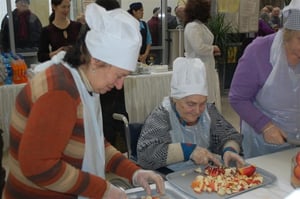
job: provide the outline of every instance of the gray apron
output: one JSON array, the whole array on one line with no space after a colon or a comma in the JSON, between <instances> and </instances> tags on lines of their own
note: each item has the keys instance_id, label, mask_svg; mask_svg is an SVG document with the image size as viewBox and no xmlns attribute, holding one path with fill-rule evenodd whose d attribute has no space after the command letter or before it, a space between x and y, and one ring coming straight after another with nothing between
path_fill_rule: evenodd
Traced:
<instances>
[{"instance_id":1,"label":"gray apron","mask_svg":"<svg viewBox=\"0 0 300 199\"><path fill-rule=\"evenodd\" d=\"M254 105L273 121L273 123L284 131L291 138L300 136L300 66L298 64L295 70L289 67L287 61L285 51L283 48L282 39L282 31L280 30L275 37L271 49L271 54L270 61L273 67L273 68L262 89L258 93ZM262 134L258 134L253 128L244 121L242 121L241 130L244 136L243 143L244 154L245 158L248 158L274 152L293 147L293 146L287 143L280 145L269 144L265 142Z\"/></svg>"},{"instance_id":2,"label":"gray apron","mask_svg":"<svg viewBox=\"0 0 300 199\"><path fill-rule=\"evenodd\" d=\"M207 108L205 110L200 116L198 123L192 126L185 126L181 124L176 114L171 105L170 99L169 97L165 97L163 101L163 105L169 113L169 117L171 125L171 128L170 133L172 138L172 142L175 143L191 143L204 148L208 148L209 147L210 135L210 129L211 121ZM193 161L189 160L190 161L181 162L170 165L167 167L174 171L178 171L183 169L187 169L191 167L194 167L195 165Z\"/></svg>"}]
</instances>

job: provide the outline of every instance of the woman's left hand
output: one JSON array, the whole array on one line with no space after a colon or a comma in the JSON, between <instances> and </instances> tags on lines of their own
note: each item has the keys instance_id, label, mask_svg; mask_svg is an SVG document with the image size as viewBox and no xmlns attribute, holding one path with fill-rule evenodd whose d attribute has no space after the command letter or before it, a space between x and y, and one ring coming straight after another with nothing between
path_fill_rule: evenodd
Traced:
<instances>
[{"instance_id":1,"label":"woman's left hand","mask_svg":"<svg viewBox=\"0 0 300 199\"><path fill-rule=\"evenodd\" d=\"M243 158L237 153L230 151L226 151L223 155L224 164L226 167L230 166L230 162L232 161L235 162L237 167L241 167L245 165L245 162Z\"/></svg>"},{"instance_id":2,"label":"woman's left hand","mask_svg":"<svg viewBox=\"0 0 300 199\"><path fill-rule=\"evenodd\" d=\"M157 192L160 194L164 194L165 192L165 186L163 178L158 174L153 171L149 170L145 170L141 169L142 170L139 170L134 173L132 181L133 181L133 185L138 186L140 186L144 188L148 195L151 195L151 189L149 183L155 183L156 185Z\"/></svg>"},{"instance_id":3,"label":"woman's left hand","mask_svg":"<svg viewBox=\"0 0 300 199\"><path fill-rule=\"evenodd\" d=\"M143 54L139 56L139 61L145 64L146 63L147 55L145 54Z\"/></svg>"},{"instance_id":4,"label":"woman's left hand","mask_svg":"<svg viewBox=\"0 0 300 199\"><path fill-rule=\"evenodd\" d=\"M215 154L212 153L205 148L197 146L192 153L190 157L190 159L194 161L196 164L205 165L209 164L209 162L213 162L214 165L216 165L220 166L221 164L221 163Z\"/></svg>"}]
</instances>

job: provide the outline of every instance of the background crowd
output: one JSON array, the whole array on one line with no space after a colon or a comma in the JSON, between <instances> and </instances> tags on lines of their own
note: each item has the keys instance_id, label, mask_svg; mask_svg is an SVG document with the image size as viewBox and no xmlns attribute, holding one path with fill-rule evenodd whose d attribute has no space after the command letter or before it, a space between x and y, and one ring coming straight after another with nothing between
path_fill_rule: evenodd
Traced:
<instances>
[{"instance_id":1,"label":"background crowd","mask_svg":"<svg viewBox=\"0 0 300 199\"><path fill-rule=\"evenodd\" d=\"M125 106L123 84L125 77L135 70L136 63L151 64L151 47L161 45L162 12L160 7L153 7L153 16L148 20L144 19L144 8L142 2L134 2L124 11L116 0L98 0L87 7L87 12L79 16L77 21L69 19L71 0L51 0L52 12L49 18L49 24L43 27L39 19L29 8L30 0L16 0L16 9L12 11L13 16L14 34L17 50L36 49L38 61L51 65L32 79L31 83L26 85L17 98L13 112L10 133L11 139L10 154L11 168L4 194L8 198L16 198L33 194L40 198L65 196L69 198L81 197L106 198L126 198L125 192L106 181L104 173L110 171L126 178L135 186L142 186L150 194L149 182L157 183L157 191L163 193L164 187L161 176L152 171L164 167L175 170L197 165L206 165L211 162L219 166L223 160L227 167L232 161L238 166L245 165L244 159L295 147L291 140L300 135L300 106L299 102L300 90L300 1L294 0L282 9L276 6L266 5L260 11L258 30L253 41L248 42L242 56L239 60L230 86L229 97L230 103L241 119L240 129L236 129L222 116L221 97L218 72L216 68L215 58L222 55L222 50L215 42L214 33L209 30L207 23L211 16L211 1L203 0L180 0L175 8L167 7L167 29L184 29L184 57L177 58L172 64L173 70L170 92L145 120L137 146L137 165L123 156L126 149L116 148L116 134L125 135L123 125L113 120L112 114L116 112L124 114L130 122ZM8 25L8 15L1 22L1 52L11 52ZM46 112L52 113L38 120L39 115ZM72 172L72 179L66 175ZM60 186L67 183L68 187ZM43 187L41 191L36 186Z\"/></svg>"}]
</instances>

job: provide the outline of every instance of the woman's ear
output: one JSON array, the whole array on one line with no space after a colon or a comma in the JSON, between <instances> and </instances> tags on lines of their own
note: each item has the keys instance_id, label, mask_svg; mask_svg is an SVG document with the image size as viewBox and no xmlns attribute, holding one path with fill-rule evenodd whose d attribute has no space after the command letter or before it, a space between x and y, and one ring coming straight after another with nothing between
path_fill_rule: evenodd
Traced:
<instances>
[{"instance_id":1,"label":"woman's ear","mask_svg":"<svg viewBox=\"0 0 300 199\"><path fill-rule=\"evenodd\" d=\"M90 58L90 62L93 66L94 65L96 64L98 60L92 57Z\"/></svg>"},{"instance_id":2,"label":"woman's ear","mask_svg":"<svg viewBox=\"0 0 300 199\"><path fill-rule=\"evenodd\" d=\"M90 60L91 67L94 69L96 69L100 67L103 67L110 66L110 65L104 62L93 57L91 57Z\"/></svg>"}]
</instances>

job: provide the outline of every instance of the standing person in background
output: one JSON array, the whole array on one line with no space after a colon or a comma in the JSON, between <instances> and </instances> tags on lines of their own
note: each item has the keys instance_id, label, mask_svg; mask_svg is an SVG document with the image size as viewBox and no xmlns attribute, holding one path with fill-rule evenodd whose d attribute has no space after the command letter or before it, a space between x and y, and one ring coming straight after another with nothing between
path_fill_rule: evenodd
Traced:
<instances>
[{"instance_id":1,"label":"standing person in background","mask_svg":"<svg viewBox=\"0 0 300 199\"><path fill-rule=\"evenodd\" d=\"M270 17L268 13L264 12L262 12L259 18L259 25L258 29L257 36L265 36L273 33L276 31L271 27L270 22Z\"/></svg>"},{"instance_id":2,"label":"standing person in background","mask_svg":"<svg viewBox=\"0 0 300 199\"><path fill-rule=\"evenodd\" d=\"M167 18L167 23L168 29L176 29L177 25L178 25L176 16L173 16L172 13L172 9L169 5L167 8L167 16L166 14Z\"/></svg>"},{"instance_id":3,"label":"standing person in background","mask_svg":"<svg viewBox=\"0 0 300 199\"><path fill-rule=\"evenodd\" d=\"M39 62L43 62L48 60L59 52L62 51L66 51L70 46L74 44L76 40L81 27L81 23L79 22L73 21L69 19L70 7L70 0L51 0L52 11L53 11L49 18L49 26L43 27L41 36L40 41L38 52L37 54Z\"/></svg>"},{"instance_id":4,"label":"standing person in background","mask_svg":"<svg viewBox=\"0 0 300 199\"><path fill-rule=\"evenodd\" d=\"M159 7L155 7L153 10L153 16L149 19L147 23L150 31L152 40L152 44L153 46L157 46L161 45L161 21L159 17L160 9Z\"/></svg>"},{"instance_id":5,"label":"standing person in background","mask_svg":"<svg viewBox=\"0 0 300 199\"><path fill-rule=\"evenodd\" d=\"M177 18L177 23L183 27L184 25L184 9L187 2L187 0L178 0L177 5L175 8L175 14Z\"/></svg>"},{"instance_id":6,"label":"standing person in background","mask_svg":"<svg viewBox=\"0 0 300 199\"><path fill-rule=\"evenodd\" d=\"M164 194L164 182L162 177L152 171L145 171L124 156L106 141L103 135L102 114L99 99L99 93L106 93L114 87L120 89L124 83L124 79L130 72L135 70L137 59L141 44L141 39L138 22L124 10L118 9L108 11L95 3L90 3L85 10L86 22L89 28L81 30L79 37L75 45L69 48L62 61L56 59L63 51L52 58L53 63L47 66L47 68L35 75L33 79L22 89L16 99L16 105L12 114L10 129L10 138L9 159L10 169L6 185L4 190L3 199L35 198L41 199L64 198L73 199L77 198L114 199L127 199L126 193L105 180L105 172L112 172L127 179L136 186L142 186L148 195L152 193L148 182L154 182L159 193Z\"/></svg>"},{"instance_id":7,"label":"standing person in background","mask_svg":"<svg viewBox=\"0 0 300 199\"><path fill-rule=\"evenodd\" d=\"M241 121L241 132L244 136L243 142L243 146L245 158L248 158L275 152L289 148L294 147L294 145L286 143L286 140L295 141L300 135L300 102L299 98L300 94L300 23L300 0L292 0L290 4L283 9L283 14L286 20L282 29L280 29L274 34L263 37L258 37L248 46L239 60L231 85L229 95L230 104L240 117Z\"/></svg>"},{"instance_id":8,"label":"standing person in background","mask_svg":"<svg viewBox=\"0 0 300 199\"><path fill-rule=\"evenodd\" d=\"M15 47L17 52L21 52L23 50L33 49L37 50L39 44L41 31L42 29L42 25L39 19L35 14L31 12L29 8L30 0L16 0L16 9L12 12L14 32ZM7 13L2 21L1 28L1 36L2 52L9 52L11 49L10 45L9 30L9 17Z\"/></svg>"},{"instance_id":9,"label":"standing person in background","mask_svg":"<svg viewBox=\"0 0 300 199\"><path fill-rule=\"evenodd\" d=\"M152 46L161 46L162 44L162 25L161 20L159 15L161 10L160 9L159 7L155 7L153 10L153 15L151 18L147 23L151 34L152 42ZM162 51L163 50L160 50L154 49L150 51L149 56L149 64L161 64L162 60L162 55L161 57Z\"/></svg>"},{"instance_id":10,"label":"standing person in background","mask_svg":"<svg viewBox=\"0 0 300 199\"><path fill-rule=\"evenodd\" d=\"M274 7L271 14L270 21L272 28L276 31L280 28L282 27L281 18L281 12L280 8L276 6L277 7Z\"/></svg>"},{"instance_id":11,"label":"standing person in background","mask_svg":"<svg viewBox=\"0 0 300 199\"><path fill-rule=\"evenodd\" d=\"M204 62L206 69L208 85L208 103L215 103L217 108L221 113L221 96L220 91L219 78L218 73L215 67L215 61L214 56L220 56L221 52L218 46L213 44L214 40L214 36L205 24L210 17L210 0L188 0L185 6L185 23L184 36L185 56L194 58L197 57L201 59Z\"/></svg>"},{"instance_id":12,"label":"standing person in background","mask_svg":"<svg viewBox=\"0 0 300 199\"><path fill-rule=\"evenodd\" d=\"M151 34L148 26L146 22L141 20L143 18L144 12L143 6L141 2L137 2L130 4L128 12L135 18L139 21L140 25L140 30L142 37L142 44L138 61L142 63L146 63L147 58L149 54L151 48L152 42Z\"/></svg>"}]
</instances>

